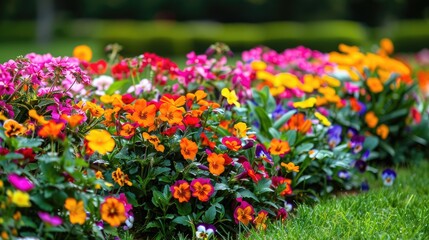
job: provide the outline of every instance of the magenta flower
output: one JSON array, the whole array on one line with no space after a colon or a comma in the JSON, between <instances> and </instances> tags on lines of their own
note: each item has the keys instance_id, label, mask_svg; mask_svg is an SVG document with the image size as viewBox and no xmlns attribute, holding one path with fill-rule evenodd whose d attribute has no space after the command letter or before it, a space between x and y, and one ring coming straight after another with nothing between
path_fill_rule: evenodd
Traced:
<instances>
[{"instance_id":1,"label":"magenta flower","mask_svg":"<svg viewBox=\"0 0 429 240\"><path fill-rule=\"evenodd\" d=\"M240 205L236 207L235 211L234 212L234 216L235 222L238 224L240 222L244 224L244 225L248 225L250 223L249 222L253 221L254 217L254 213L255 213L254 209L249 203L245 201L240 198L238 198L237 201L240 202Z\"/></svg>"},{"instance_id":2,"label":"magenta flower","mask_svg":"<svg viewBox=\"0 0 429 240\"><path fill-rule=\"evenodd\" d=\"M34 184L28 179L26 177L22 177L17 174L13 173L8 175L8 181L17 189L21 191L27 192L33 189L34 188Z\"/></svg>"},{"instance_id":3,"label":"magenta flower","mask_svg":"<svg viewBox=\"0 0 429 240\"><path fill-rule=\"evenodd\" d=\"M42 221L50 225L55 226L61 225L63 222L63 221L60 217L56 216L52 216L48 213L46 212L38 212L38 215Z\"/></svg>"},{"instance_id":4,"label":"magenta flower","mask_svg":"<svg viewBox=\"0 0 429 240\"><path fill-rule=\"evenodd\" d=\"M197 178L192 181L190 187L192 194L193 197L197 197L200 201L205 202L209 200L214 191L214 187L213 186L210 182L210 179L208 178Z\"/></svg>"}]
</instances>

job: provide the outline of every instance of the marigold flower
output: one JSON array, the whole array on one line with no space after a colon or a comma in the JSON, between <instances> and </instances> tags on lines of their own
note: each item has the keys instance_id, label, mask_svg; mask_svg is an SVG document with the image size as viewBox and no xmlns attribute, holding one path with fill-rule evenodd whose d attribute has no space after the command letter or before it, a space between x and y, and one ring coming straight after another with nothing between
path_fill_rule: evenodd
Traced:
<instances>
[{"instance_id":1,"label":"marigold flower","mask_svg":"<svg viewBox=\"0 0 429 240\"><path fill-rule=\"evenodd\" d=\"M389 133L389 127L385 124L381 124L381 125L377 127L376 132L378 136L380 136L383 140L386 139Z\"/></svg>"},{"instance_id":2,"label":"marigold flower","mask_svg":"<svg viewBox=\"0 0 429 240\"><path fill-rule=\"evenodd\" d=\"M196 143L190 140L185 137L186 138L182 138L180 142L181 153L185 160L189 160L193 161L195 158L198 151L198 147Z\"/></svg>"},{"instance_id":3,"label":"marigold flower","mask_svg":"<svg viewBox=\"0 0 429 240\"><path fill-rule=\"evenodd\" d=\"M104 203L101 204L101 208L100 208L102 220L103 220L110 224L111 226L116 227L125 222L127 218L126 215L125 207L123 203L117 199L113 197L106 197Z\"/></svg>"},{"instance_id":4,"label":"marigold flower","mask_svg":"<svg viewBox=\"0 0 429 240\"><path fill-rule=\"evenodd\" d=\"M366 80L366 83L369 88L371 92L376 93L382 92L384 87L383 86L382 82L377 78L373 77L371 77Z\"/></svg>"},{"instance_id":5,"label":"marigold flower","mask_svg":"<svg viewBox=\"0 0 429 240\"><path fill-rule=\"evenodd\" d=\"M283 141L279 139L272 139L272 140L270 144L269 152L273 155L280 155L288 153L290 151L290 147L288 142L287 141Z\"/></svg>"},{"instance_id":6,"label":"marigold flower","mask_svg":"<svg viewBox=\"0 0 429 240\"><path fill-rule=\"evenodd\" d=\"M221 95L227 99L228 104L232 105L233 103L236 107L240 107L240 103L238 102L238 98L235 92L235 90L230 91L228 88L223 88L221 92Z\"/></svg>"},{"instance_id":7,"label":"marigold flower","mask_svg":"<svg viewBox=\"0 0 429 240\"><path fill-rule=\"evenodd\" d=\"M265 223L268 217L268 212L264 210L260 210L258 213L258 214L253 221L253 222L255 225L256 229L261 230L265 230L267 226L266 223Z\"/></svg>"},{"instance_id":8,"label":"marigold flower","mask_svg":"<svg viewBox=\"0 0 429 240\"><path fill-rule=\"evenodd\" d=\"M44 138L46 138L48 137L52 139L56 139L58 138L61 131L64 127L64 123L63 122L57 123L53 120L51 120L44 124L40 130L39 129L38 135Z\"/></svg>"},{"instance_id":9,"label":"marigold flower","mask_svg":"<svg viewBox=\"0 0 429 240\"><path fill-rule=\"evenodd\" d=\"M312 97L308 99L300 102L295 102L293 103L293 107L298 108L309 108L313 107L316 103L317 102L316 98Z\"/></svg>"},{"instance_id":10,"label":"marigold flower","mask_svg":"<svg viewBox=\"0 0 429 240\"><path fill-rule=\"evenodd\" d=\"M192 192L192 196L195 197L197 197L200 201L205 202L209 200L214 191L214 187L213 186L210 182L210 179L206 178L197 178L192 181L190 187Z\"/></svg>"},{"instance_id":11,"label":"marigold flower","mask_svg":"<svg viewBox=\"0 0 429 240\"><path fill-rule=\"evenodd\" d=\"M24 192L23 192L19 190L12 192L9 189L7 192L7 195L12 203L19 207L31 207L30 197L28 193Z\"/></svg>"},{"instance_id":12,"label":"marigold flower","mask_svg":"<svg viewBox=\"0 0 429 240\"><path fill-rule=\"evenodd\" d=\"M365 114L365 121L367 125L371 128L373 128L377 125L378 121L378 117L376 116L374 112L371 111Z\"/></svg>"},{"instance_id":13,"label":"marigold flower","mask_svg":"<svg viewBox=\"0 0 429 240\"><path fill-rule=\"evenodd\" d=\"M319 119L323 125L328 126L328 127L331 126L331 123L325 116L318 112L315 112L315 117Z\"/></svg>"},{"instance_id":14,"label":"marigold flower","mask_svg":"<svg viewBox=\"0 0 429 240\"><path fill-rule=\"evenodd\" d=\"M171 190L172 196L176 199L178 199L180 203L189 201L191 197L191 192L189 183L183 180L179 180L175 182L175 184L170 187L170 192Z\"/></svg>"},{"instance_id":15,"label":"marigold flower","mask_svg":"<svg viewBox=\"0 0 429 240\"><path fill-rule=\"evenodd\" d=\"M247 127L246 123L242 122L239 122L234 125L234 129L236 133L237 137L243 138L247 136L247 130L251 129Z\"/></svg>"},{"instance_id":16,"label":"marigold flower","mask_svg":"<svg viewBox=\"0 0 429 240\"><path fill-rule=\"evenodd\" d=\"M235 137L231 136L232 137L223 137L222 139L222 143L229 149L235 151L237 151L242 148L241 144L241 140Z\"/></svg>"},{"instance_id":17,"label":"marigold flower","mask_svg":"<svg viewBox=\"0 0 429 240\"><path fill-rule=\"evenodd\" d=\"M287 172L299 172L299 166L297 166L292 162L290 162L286 164L286 163L283 162L282 161L281 166L285 167Z\"/></svg>"},{"instance_id":18,"label":"marigold flower","mask_svg":"<svg viewBox=\"0 0 429 240\"><path fill-rule=\"evenodd\" d=\"M26 132L26 128L22 125L20 124L16 121L12 119L8 119L4 122L3 127L5 130L5 135L8 137L12 137L25 134Z\"/></svg>"},{"instance_id":19,"label":"marigold flower","mask_svg":"<svg viewBox=\"0 0 429 240\"><path fill-rule=\"evenodd\" d=\"M225 169L224 165L225 163L225 159L223 155L223 154L210 153L207 158L207 160L209 163L209 170L211 174L218 175L218 176L223 173Z\"/></svg>"},{"instance_id":20,"label":"marigold flower","mask_svg":"<svg viewBox=\"0 0 429 240\"><path fill-rule=\"evenodd\" d=\"M180 109L173 105L169 103L162 103L159 110L160 112L159 119L160 119L165 122L167 122L171 125L180 123L182 121L183 117L183 113Z\"/></svg>"},{"instance_id":21,"label":"marigold flower","mask_svg":"<svg viewBox=\"0 0 429 240\"><path fill-rule=\"evenodd\" d=\"M70 221L72 224L80 224L80 225L84 224L84 223L86 219L86 213L84 207L84 203L81 199L81 201L77 201L76 199L72 198L67 198L64 205L65 209L67 209L69 211L69 215Z\"/></svg>"},{"instance_id":22,"label":"marigold flower","mask_svg":"<svg viewBox=\"0 0 429 240\"><path fill-rule=\"evenodd\" d=\"M241 200L241 204L235 208L234 215L235 222L238 224L240 222L244 224L244 225L248 225L250 221L252 221L254 218L254 209L248 202L244 201Z\"/></svg>"},{"instance_id":23,"label":"marigold flower","mask_svg":"<svg viewBox=\"0 0 429 240\"><path fill-rule=\"evenodd\" d=\"M73 51L73 56L81 60L88 62L92 59L92 52L91 48L87 45L79 45L75 47Z\"/></svg>"},{"instance_id":24,"label":"marigold flower","mask_svg":"<svg viewBox=\"0 0 429 240\"><path fill-rule=\"evenodd\" d=\"M115 146L115 142L108 131L100 129L94 129L89 132L89 133L85 138L88 142L88 146L92 151L96 151L101 154L103 155L113 150Z\"/></svg>"},{"instance_id":25,"label":"marigold flower","mask_svg":"<svg viewBox=\"0 0 429 240\"><path fill-rule=\"evenodd\" d=\"M120 168L117 168L117 170L113 172L112 173L112 179L122 187L123 186L126 184L129 186L132 186L132 182L129 179L127 174L124 174Z\"/></svg>"}]
</instances>

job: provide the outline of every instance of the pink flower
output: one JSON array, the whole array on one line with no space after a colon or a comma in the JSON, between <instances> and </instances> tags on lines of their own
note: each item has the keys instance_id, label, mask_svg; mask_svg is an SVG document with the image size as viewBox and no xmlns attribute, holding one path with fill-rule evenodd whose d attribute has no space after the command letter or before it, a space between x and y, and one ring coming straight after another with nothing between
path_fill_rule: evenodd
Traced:
<instances>
[{"instance_id":1,"label":"pink flower","mask_svg":"<svg viewBox=\"0 0 429 240\"><path fill-rule=\"evenodd\" d=\"M63 221L60 217L56 216L52 216L48 213L46 212L38 212L38 215L42 221L50 225L55 226L61 225L63 222Z\"/></svg>"},{"instance_id":2,"label":"pink flower","mask_svg":"<svg viewBox=\"0 0 429 240\"><path fill-rule=\"evenodd\" d=\"M254 217L254 209L249 203L245 201L240 198L238 198L237 201L240 202L240 205L236 207L235 211L234 212L234 216L235 222L238 224L240 222L244 224L244 225L248 225L250 223L249 222L253 221Z\"/></svg>"},{"instance_id":3,"label":"pink flower","mask_svg":"<svg viewBox=\"0 0 429 240\"><path fill-rule=\"evenodd\" d=\"M26 177L22 177L14 173L8 175L8 181L18 190L26 192L31 190L34 188L34 184L28 179Z\"/></svg>"}]
</instances>

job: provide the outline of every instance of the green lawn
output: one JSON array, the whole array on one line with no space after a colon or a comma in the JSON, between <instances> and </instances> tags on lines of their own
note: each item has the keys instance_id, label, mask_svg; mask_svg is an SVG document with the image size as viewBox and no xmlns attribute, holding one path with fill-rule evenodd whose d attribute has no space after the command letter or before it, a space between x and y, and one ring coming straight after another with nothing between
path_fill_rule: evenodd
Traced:
<instances>
[{"instance_id":1,"label":"green lawn","mask_svg":"<svg viewBox=\"0 0 429 240\"><path fill-rule=\"evenodd\" d=\"M313 207L305 205L300 206L292 217L283 225L278 223L270 224L266 232L253 232L247 237L241 238L254 240L261 239L429 239L429 163L425 161L409 169L399 169L397 179L392 187L383 187L381 182L371 184L372 188L369 192L351 196L346 196L325 200Z\"/></svg>"}]
</instances>

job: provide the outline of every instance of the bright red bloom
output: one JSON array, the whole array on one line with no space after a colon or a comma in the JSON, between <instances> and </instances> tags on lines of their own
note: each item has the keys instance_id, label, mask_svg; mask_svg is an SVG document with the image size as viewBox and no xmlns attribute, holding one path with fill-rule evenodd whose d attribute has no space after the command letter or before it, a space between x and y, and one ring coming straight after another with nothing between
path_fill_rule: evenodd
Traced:
<instances>
[{"instance_id":1,"label":"bright red bloom","mask_svg":"<svg viewBox=\"0 0 429 240\"><path fill-rule=\"evenodd\" d=\"M122 95L121 99L123 103L124 102L126 104L131 104L135 99L131 94L127 93L127 94Z\"/></svg>"},{"instance_id":2,"label":"bright red bloom","mask_svg":"<svg viewBox=\"0 0 429 240\"><path fill-rule=\"evenodd\" d=\"M194 179L191 183L191 186L192 196L196 197L201 201L205 202L209 200L214 191L214 188L212 184L210 183L210 179L206 178L196 178L198 179Z\"/></svg>"},{"instance_id":3,"label":"bright red bloom","mask_svg":"<svg viewBox=\"0 0 429 240\"><path fill-rule=\"evenodd\" d=\"M105 60L101 59L96 62L92 63L89 64L89 67L90 71L92 74L101 75L105 73L107 69L107 62Z\"/></svg>"}]
</instances>

